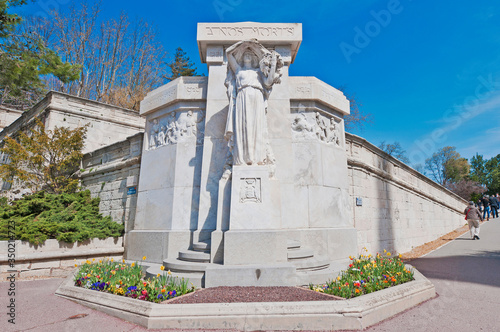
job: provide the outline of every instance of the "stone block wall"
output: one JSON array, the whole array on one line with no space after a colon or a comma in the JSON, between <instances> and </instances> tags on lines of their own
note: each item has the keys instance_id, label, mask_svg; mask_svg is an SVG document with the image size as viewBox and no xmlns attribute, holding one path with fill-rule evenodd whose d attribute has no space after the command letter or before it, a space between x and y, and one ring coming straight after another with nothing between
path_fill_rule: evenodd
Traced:
<instances>
[{"instance_id":1,"label":"stone block wall","mask_svg":"<svg viewBox=\"0 0 500 332\"><path fill-rule=\"evenodd\" d=\"M348 156L348 166L350 186L351 206L354 223L358 233L358 246L360 251L364 246L371 253L379 252L385 249L402 253L407 252L420 245L436 239L445 234L465 224L463 213L467 202L455 194L384 152L361 137L346 133L346 148Z\"/></svg>"},{"instance_id":2,"label":"stone block wall","mask_svg":"<svg viewBox=\"0 0 500 332\"><path fill-rule=\"evenodd\" d=\"M140 163L143 139L143 133L139 133L130 137L125 140L85 154L82 161L82 170L80 174L81 183L83 188L90 190L92 197L101 197L100 210L102 214L111 216L112 220L125 225L126 232L133 228L135 217L137 198L137 189L139 178Z\"/></svg>"},{"instance_id":3,"label":"stone block wall","mask_svg":"<svg viewBox=\"0 0 500 332\"><path fill-rule=\"evenodd\" d=\"M39 102L29 110L21 114L17 119L0 131L0 141L8 135L16 136L19 131L25 130L32 127L36 118L40 119L45 125L46 129L52 130L56 127L67 127L71 129L88 124L87 135L83 152L86 153L97 149L123 140L139 132L144 132L145 120L135 111L54 91L51 91Z\"/></svg>"},{"instance_id":4,"label":"stone block wall","mask_svg":"<svg viewBox=\"0 0 500 332\"><path fill-rule=\"evenodd\" d=\"M4 128L8 126L12 123L18 118L22 115L23 111L12 109L6 107L0 106L0 132Z\"/></svg>"},{"instance_id":5,"label":"stone block wall","mask_svg":"<svg viewBox=\"0 0 500 332\"><path fill-rule=\"evenodd\" d=\"M75 265L80 265L87 260L99 260L104 258L118 260L122 260L124 251L123 244L123 237L118 238L98 239L91 239L81 242L70 243L60 242L55 239L50 239L39 245L34 245L24 241L0 241L0 281L4 281L13 274L19 279L25 279L43 277L63 277L67 276L74 271ZM7 253L16 255L10 262Z\"/></svg>"}]
</instances>

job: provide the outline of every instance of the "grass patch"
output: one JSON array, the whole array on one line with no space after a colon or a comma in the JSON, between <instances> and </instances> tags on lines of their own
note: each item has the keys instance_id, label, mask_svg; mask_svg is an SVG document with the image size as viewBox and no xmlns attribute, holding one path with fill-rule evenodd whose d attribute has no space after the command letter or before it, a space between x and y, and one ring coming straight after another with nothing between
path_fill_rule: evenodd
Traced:
<instances>
[{"instance_id":1,"label":"grass patch","mask_svg":"<svg viewBox=\"0 0 500 332\"><path fill-rule=\"evenodd\" d=\"M370 293L414 280L414 273L412 269L408 269L402 261L400 255L394 257L391 253L385 250L383 255L378 253L373 257L370 255L359 255L359 258L349 257L352 261L347 270L341 272L337 278L322 285L316 285L310 284L309 288L318 292L322 292L348 299Z\"/></svg>"},{"instance_id":2,"label":"grass patch","mask_svg":"<svg viewBox=\"0 0 500 332\"><path fill-rule=\"evenodd\" d=\"M121 263L115 262L111 260L87 261L83 262L74 278L75 286L132 298L157 303L192 292L196 289L193 285L189 286L188 281L183 278L172 277L169 270L165 275L158 274L155 278L145 279L140 265L136 263L128 265L122 261Z\"/></svg>"}]
</instances>

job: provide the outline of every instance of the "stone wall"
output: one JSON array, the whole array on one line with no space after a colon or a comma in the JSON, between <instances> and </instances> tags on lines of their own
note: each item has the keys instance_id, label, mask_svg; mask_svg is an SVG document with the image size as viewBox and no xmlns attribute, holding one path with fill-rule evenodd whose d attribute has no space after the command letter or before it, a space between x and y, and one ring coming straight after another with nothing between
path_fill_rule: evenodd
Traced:
<instances>
[{"instance_id":1,"label":"stone wall","mask_svg":"<svg viewBox=\"0 0 500 332\"><path fill-rule=\"evenodd\" d=\"M448 190L403 163L387 154L361 137L346 133L346 143L351 212L353 217L353 222L358 234L358 251L365 247L371 252L383 251L383 249L400 252L408 252L413 248L435 239L463 225L465 221L462 214L467 202ZM105 215L111 215L114 221L125 223L127 232L133 229L136 206L137 194L127 194L129 188L137 187L143 134L138 134L123 141L85 155L83 163L85 170L81 176L84 187L91 190L92 196L101 198L101 212Z\"/></svg>"},{"instance_id":2,"label":"stone wall","mask_svg":"<svg viewBox=\"0 0 500 332\"><path fill-rule=\"evenodd\" d=\"M13 122L0 132L0 142L6 135L14 135L21 130L25 130L33 125L35 117L44 121L46 129L53 130L55 126L59 127L63 126L71 129L88 124L87 137L83 151L85 153L123 140L139 132L143 132L145 123L144 119L135 111L82 98L58 92L51 91L39 102L29 110L25 112Z\"/></svg>"},{"instance_id":3,"label":"stone wall","mask_svg":"<svg viewBox=\"0 0 500 332\"><path fill-rule=\"evenodd\" d=\"M101 197L100 210L102 214L111 216L113 221L124 224L126 232L132 229L135 217L137 197L136 193L137 189L143 140L143 133L139 133L130 137L125 140L85 154L82 161L82 170L80 174L81 182L83 187L91 191L92 197Z\"/></svg>"},{"instance_id":4,"label":"stone wall","mask_svg":"<svg viewBox=\"0 0 500 332\"><path fill-rule=\"evenodd\" d=\"M64 277L74 271L75 265L79 265L86 260L97 260L105 258L117 260L121 260L124 252L123 243L123 237L118 238L110 238L102 240L98 239L92 239L81 242L70 243L60 242L54 239L46 240L42 245L34 245L24 241L0 241L0 281L5 281L10 275L15 274L16 279L21 279L43 277ZM9 261L7 254L15 254L14 261Z\"/></svg>"},{"instance_id":5,"label":"stone wall","mask_svg":"<svg viewBox=\"0 0 500 332\"><path fill-rule=\"evenodd\" d=\"M18 118L20 117L23 112L23 111L12 109L6 107L0 106L0 132L4 128L8 126L12 123Z\"/></svg>"},{"instance_id":6,"label":"stone wall","mask_svg":"<svg viewBox=\"0 0 500 332\"><path fill-rule=\"evenodd\" d=\"M463 213L467 202L450 191L426 177L400 161L392 157L364 139L351 134L346 134L346 148L348 156L348 165L350 186L351 206L355 227L358 233L358 246L360 251L365 246L369 252L379 252L385 249L400 252L408 252L413 248L433 240L465 224Z\"/></svg>"}]
</instances>

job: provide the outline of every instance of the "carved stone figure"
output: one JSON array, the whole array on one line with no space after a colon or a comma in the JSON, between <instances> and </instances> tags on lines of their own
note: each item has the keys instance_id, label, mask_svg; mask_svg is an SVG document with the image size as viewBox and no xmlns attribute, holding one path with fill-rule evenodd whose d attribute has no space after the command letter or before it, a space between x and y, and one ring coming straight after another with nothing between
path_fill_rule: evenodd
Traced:
<instances>
[{"instance_id":1,"label":"carved stone figure","mask_svg":"<svg viewBox=\"0 0 500 332\"><path fill-rule=\"evenodd\" d=\"M324 140L328 143L335 143L336 145L340 145L339 137L337 129L337 126L333 117L332 119L331 117L329 126L327 126L326 131L326 140Z\"/></svg>"},{"instance_id":2,"label":"carved stone figure","mask_svg":"<svg viewBox=\"0 0 500 332\"><path fill-rule=\"evenodd\" d=\"M315 128L316 127L309 123L309 122L305 113L303 112L299 112L295 117L293 122L292 125L292 130L296 132L301 134L304 137L310 137L314 134Z\"/></svg>"},{"instance_id":3,"label":"carved stone figure","mask_svg":"<svg viewBox=\"0 0 500 332\"><path fill-rule=\"evenodd\" d=\"M178 137L176 130L177 132L176 116L175 112L171 112L167 120L166 133L166 140L169 142L166 144L173 144L177 143Z\"/></svg>"},{"instance_id":4,"label":"carved stone figure","mask_svg":"<svg viewBox=\"0 0 500 332\"><path fill-rule=\"evenodd\" d=\"M163 125L161 125L160 130L157 137L158 143L160 145L165 145L167 143L166 140L166 136L165 131L166 133L166 127Z\"/></svg>"},{"instance_id":5,"label":"carved stone figure","mask_svg":"<svg viewBox=\"0 0 500 332\"><path fill-rule=\"evenodd\" d=\"M179 118L178 125L177 125L179 132L179 136L189 137L193 135L196 135L196 123L195 118L192 111L190 109L186 114L186 116L184 117Z\"/></svg>"},{"instance_id":6,"label":"carved stone figure","mask_svg":"<svg viewBox=\"0 0 500 332\"><path fill-rule=\"evenodd\" d=\"M280 82L281 70L283 63L278 53L269 51L254 39L247 41L241 41L233 45L226 50L228 62L228 71L225 83L229 100L229 107L225 133L225 138L229 141L228 145L232 154L232 165L260 165L272 163L272 153L268 144L267 121L266 117L267 109L267 101L273 85Z\"/></svg>"},{"instance_id":7,"label":"carved stone figure","mask_svg":"<svg viewBox=\"0 0 500 332\"><path fill-rule=\"evenodd\" d=\"M321 141L326 141L326 139L327 133L326 135L327 128L322 117L321 116L319 112L316 112L315 117L316 115L316 133L318 137Z\"/></svg>"},{"instance_id":8,"label":"carved stone figure","mask_svg":"<svg viewBox=\"0 0 500 332\"><path fill-rule=\"evenodd\" d=\"M150 133L149 144L150 149L153 149L160 145L160 144L158 141L158 136L159 126L158 119L154 119L152 125Z\"/></svg>"}]
</instances>

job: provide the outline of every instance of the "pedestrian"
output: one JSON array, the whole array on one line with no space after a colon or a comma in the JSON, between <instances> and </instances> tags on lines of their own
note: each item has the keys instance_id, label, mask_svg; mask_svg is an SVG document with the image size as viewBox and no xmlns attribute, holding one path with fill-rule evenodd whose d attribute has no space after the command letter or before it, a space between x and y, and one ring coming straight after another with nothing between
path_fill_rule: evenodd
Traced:
<instances>
[{"instance_id":1,"label":"pedestrian","mask_svg":"<svg viewBox=\"0 0 500 332\"><path fill-rule=\"evenodd\" d=\"M478 198L476 204L477 208L479 211L479 212L483 213L483 201L482 203L481 198Z\"/></svg>"},{"instance_id":2,"label":"pedestrian","mask_svg":"<svg viewBox=\"0 0 500 332\"><path fill-rule=\"evenodd\" d=\"M490 212L490 205L488 197L488 195L484 195L482 199L483 209L483 219L485 219L487 214L488 216L486 220L489 220Z\"/></svg>"},{"instance_id":3,"label":"pedestrian","mask_svg":"<svg viewBox=\"0 0 500 332\"><path fill-rule=\"evenodd\" d=\"M492 217L493 218L498 218L498 212L499 204L500 204L495 195L493 195L489 197L491 211Z\"/></svg>"},{"instance_id":4,"label":"pedestrian","mask_svg":"<svg viewBox=\"0 0 500 332\"><path fill-rule=\"evenodd\" d=\"M476 239L479 240L479 232L480 228L479 224L479 220L483 221L481 214L478 209L474 206L474 202L470 200L468 207L464 210L464 214L466 215L465 219L466 219L468 223L471 236L471 239L474 240Z\"/></svg>"}]
</instances>

